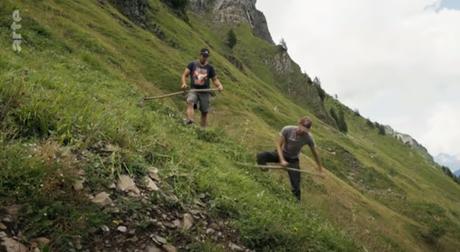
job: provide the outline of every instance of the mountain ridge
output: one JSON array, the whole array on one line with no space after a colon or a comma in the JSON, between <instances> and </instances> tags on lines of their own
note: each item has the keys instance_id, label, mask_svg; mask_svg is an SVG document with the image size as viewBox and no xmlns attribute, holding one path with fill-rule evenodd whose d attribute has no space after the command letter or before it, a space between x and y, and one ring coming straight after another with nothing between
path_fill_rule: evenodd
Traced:
<instances>
[{"instance_id":1,"label":"mountain ridge","mask_svg":"<svg viewBox=\"0 0 460 252\"><path fill-rule=\"evenodd\" d=\"M402 133L395 130L390 126L388 125L386 126L385 127L385 133L394 137L399 140L403 143L408 145L420 151L429 161L434 162L434 158L433 157L428 151L426 147L421 144L414 138L408 134Z\"/></svg>"}]
</instances>

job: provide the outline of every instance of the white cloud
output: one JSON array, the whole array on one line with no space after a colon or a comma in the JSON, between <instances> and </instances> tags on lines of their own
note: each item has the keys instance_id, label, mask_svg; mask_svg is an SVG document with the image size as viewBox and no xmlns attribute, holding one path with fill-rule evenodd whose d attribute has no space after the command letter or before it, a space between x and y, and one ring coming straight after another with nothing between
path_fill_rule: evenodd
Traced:
<instances>
[{"instance_id":1,"label":"white cloud","mask_svg":"<svg viewBox=\"0 0 460 252\"><path fill-rule=\"evenodd\" d=\"M458 149L452 149L452 146L456 146L460 143L458 141L460 138L460 119L458 110L447 104L442 103L435 106L432 110L428 112L430 120L427 123L428 127L426 131L422 134L421 140L424 142L430 143L430 147L440 152L445 153L451 153L456 155L460 154L459 152L452 152L454 151L458 151Z\"/></svg>"},{"instance_id":2,"label":"white cloud","mask_svg":"<svg viewBox=\"0 0 460 252\"><path fill-rule=\"evenodd\" d=\"M391 125L397 130L410 134L427 147L433 155L443 152L460 156L460 111L460 30L457 26L460 22L460 10L441 8L441 1L431 0L389 0L385 1L357 0L348 1L330 0L289 0L285 1L259 0L257 5L266 15L270 29L275 41L285 38L291 55L308 74L319 76L325 89L331 94L338 94L341 101L353 108L358 108L362 114L382 123Z\"/></svg>"}]
</instances>

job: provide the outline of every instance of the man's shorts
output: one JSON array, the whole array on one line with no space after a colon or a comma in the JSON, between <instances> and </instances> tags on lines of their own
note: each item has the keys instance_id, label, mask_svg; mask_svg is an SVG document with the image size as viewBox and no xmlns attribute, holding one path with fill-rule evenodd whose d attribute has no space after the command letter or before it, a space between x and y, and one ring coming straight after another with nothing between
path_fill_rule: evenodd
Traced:
<instances>
[{"instance_id":1,"label":"man's shorts","mask_svg":"<svg viewBox=\"0 0 460 252\"><path fill-rule=\"evenodd\" d=\"M199 106L199 108L202 113L206 113L209 111L210 101L211 94L208 92L199 93L195 92L189 92L186 97L186 101L190 104L191 103L200 105Z\"/></svg>"}]
</instances>

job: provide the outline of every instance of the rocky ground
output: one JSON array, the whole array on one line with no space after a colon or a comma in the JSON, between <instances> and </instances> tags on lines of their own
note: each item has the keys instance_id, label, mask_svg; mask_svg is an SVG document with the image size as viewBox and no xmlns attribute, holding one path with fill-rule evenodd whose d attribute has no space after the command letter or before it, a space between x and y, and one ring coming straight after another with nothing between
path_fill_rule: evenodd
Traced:
<instances>
[{"instance_id":1,"label":"rocky ground","mask_svg":"<svg viewBox=\"0 0 460 252\"><path fill-rule=\"evenodd\" d=\"M98 205L100 210L109 214L111 221L93 230L87 230L91 234L90 239L85 240L80 237L73 237L68 246L68 251L168 251L195 251L199 249L197 244L211 243L216 244L225 251L251 251L242 245L237 232L233 229L228 221L212 215L208 212L211 202L208 194L200 194L185 205L178 198L160 176L158 168L150 167L146 176L139 178L134 178L125 174L121 175L105 190L96 192L88 185L87 176L83 170L77 172L78 176L73 183L73 190L77 193L83 193L94 204ZM0 206L0 251L14 252L21 251L54 251L53 242L53 237L26 237L21 228L26 225L20 218L23 206L19 205ZM111 152L111 146L104 146L105 151ZM134 202L136 206L131 206Z\"/></svg>"}]
</instances>

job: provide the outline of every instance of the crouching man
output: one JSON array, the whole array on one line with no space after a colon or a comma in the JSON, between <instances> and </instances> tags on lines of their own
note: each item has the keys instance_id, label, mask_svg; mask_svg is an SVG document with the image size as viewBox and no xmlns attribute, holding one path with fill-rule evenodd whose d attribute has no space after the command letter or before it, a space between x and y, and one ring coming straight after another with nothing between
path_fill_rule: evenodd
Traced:
<instances>
[{"instance_id":1,"label":"crouching man","mask_svg":"<svg viewBox=\"0 0 460 252\"><path fill-rule=\"evenodd\" d=\"M280 163L282 167L287 167L299 170L299 155L303 146L308 145L311 150L319 171L322 175L323 169L318 154L315 147L315 143L312 135L310 132L312 125L311 118L305 117L300 119L297 126L286 126L281 130L280 135L277 141L276 151L272 151L262 152L257 154L257 163L260 165L265 165L268 163ZM295 197L300 201L301 197L300 182L301 176L300 172L293 170L288 170L292 191Z\"/></svg>"}]
</instances>

